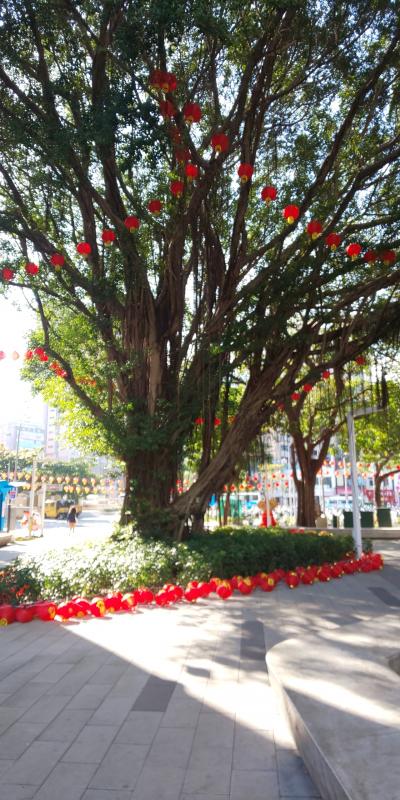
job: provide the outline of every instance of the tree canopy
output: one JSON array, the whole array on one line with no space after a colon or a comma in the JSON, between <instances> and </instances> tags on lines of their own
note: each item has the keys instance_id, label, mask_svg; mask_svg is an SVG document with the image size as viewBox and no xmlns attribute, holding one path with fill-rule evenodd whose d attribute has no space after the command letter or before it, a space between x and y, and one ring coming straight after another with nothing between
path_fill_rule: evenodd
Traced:
<instances>
[{"instance_id":1,"label":"tree canopy","mask_svg":"<svg viewBox=\"0 0 400 800\"><path fill-rule=\"evenodd\" d=\"M398 132L399 29L395 2L274 1L144 0L53 0L12 0L0 15L0 219L3 283L20 286L33 299L42 327L42 339L31 362L59 380L96 422L109 448L127 464L127 506L141 525L166 522L179 538L188 514L200 517L212 492L231 479L244 448L285 398L306 381L314 383L325 368L337 369L399 325L399 273L394 248L398 247L400 136ZM175 481L185 446L198 417L203 418L201 462L198 479L187 492L175 497ZM223 438L214 425L225 386L240 371L247 376L236 416ZM262 189L276 188L276 199L261 200Z\"/></svg>"}]
</instances>

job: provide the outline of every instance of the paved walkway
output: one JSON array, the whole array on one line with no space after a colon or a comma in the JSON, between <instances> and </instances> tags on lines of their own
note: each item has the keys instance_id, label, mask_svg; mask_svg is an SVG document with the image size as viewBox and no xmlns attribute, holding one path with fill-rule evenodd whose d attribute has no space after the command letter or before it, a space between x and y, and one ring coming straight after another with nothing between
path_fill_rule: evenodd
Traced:
<instances>
[{"instance_id":1,"label":"paved walkway","mask_svg":"<svg viewBox=\"0 0 400 800\"><path fill-rule=\"evenodd\" d=\"M60 624L35 622L28 625L15 624L0 631L0 800L213 800L296 800L319 797L303 766L268 683L264 650L305 630L331 628L393 611L392 603L400 603L400 578L395 565L400 562L400 545L386 542L381 550L388 552L391 564L387 570L291 591L282 586L269 595L257 592L247 599L236 595L225 604L217 599L160 609L155 607L113 617Z\"/></svg>"}]
</instances>

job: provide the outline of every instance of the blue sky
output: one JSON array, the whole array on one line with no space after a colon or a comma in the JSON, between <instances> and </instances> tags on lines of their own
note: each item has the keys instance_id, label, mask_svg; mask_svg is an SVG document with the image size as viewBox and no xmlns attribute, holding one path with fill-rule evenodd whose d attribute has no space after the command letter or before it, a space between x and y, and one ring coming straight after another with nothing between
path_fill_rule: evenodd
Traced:
<instances>
[{"instance_id":1,"label":"blue sky","mask_svg":"<svg viewBox=\"0 0 400 800\"><path fill-rule=\"evenodd\" d=\"M30 420L42 425L43 409L43 402L40 397L33 398L28 384L20 379L20 370L23 363L23 356L27 348L27 335L29 331L35 324L35 318L27 303L22 296L20 290L13 290L9 287L6 297L0 296L0 350L5 352L7 357L0 361L0 424L8 422ZM12 360L11 355L13 351L19 352L20 358L16 361Z\"/></svg>"}]
</instances>

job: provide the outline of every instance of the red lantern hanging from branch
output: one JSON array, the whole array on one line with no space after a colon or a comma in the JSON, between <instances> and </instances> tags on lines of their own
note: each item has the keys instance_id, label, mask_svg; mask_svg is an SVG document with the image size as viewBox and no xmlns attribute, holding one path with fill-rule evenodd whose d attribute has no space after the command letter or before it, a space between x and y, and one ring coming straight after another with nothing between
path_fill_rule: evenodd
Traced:
<instances>
[{"instance_id":1,"label":"red lantern hanging from branch","mask_svg":"<svg viewBox=\"0 0 400 800\"><path fill-rule=\"evenodd\" d=\"M163 91L164 93L171 92L175 90L177 86L177 81L175 75L171 73L157 69L151 73L150 80L150 85L154 88Z\"/></svg>"},{"instance_id":2,"label":"red lantern hanging from branch","mask_svg":"<svg viewBox=\"0 0 400 800\"><path fill-rule=\"evenodd\" d=\"M238 168L237 173L240 179L243 184L247 183L251 178L253 174L254 169L252 165L248 163L241 163Z\"/></svg>"},{"instance_id":3,"label":"red lantern hanging from branch","mask_svg":"<svg viewBox=\"0 0 400 800\"><path fill-rule=\"evenodd\" d=\"M322 378L325 380L327 380L329 379L331 374L329 370L324 370L322 374Z\"/></svg>"},{"instance_id":4,"label":"red lantern hanging from branch","mask_svg":"<svg viewBox=\"0 0 400 800\"><path fill-rule=\"evenodd\" d=\"M36 276L39 272L39 266L32 262L28 262L25 266L25 270L28 275Z\"/></svg>"},{"instance_id":5,"label":"red lantern hanging from branch","mask_svg":"<svg viewBox=\"0 0 400 800\"><path fill-rule=\"evenodd\" d=\"M366 363L366 358L362 355L360 355L355 358L355 363L360 366L365 366L367 362Z\"/></svg>"},{"instance_id":6,"label":"red lantern hanging from branch","mask_svg":"<svg viewBox=\"0 0 400 800\"><path fill-rule=\"evenodd\" d=\"M105 246L108 247L112 245L116 238L116 235L114 231L110 230L104 230L101 235L102 240Z\"/></svg>"},{"instance_id":7,"label":"red lantern hanging from branch","mask_svg":"<svg viewBox=\"0 0 400 800\"><path fill-rule=\"evenodd\" d=\"M307 393L311 392L313 388L314 388L312 384L306 383L305 385L304 383L303 390L306 394Z\"/></svg>"},{"instance_id":8,"label":"red lantern hanging from branch","mask_svg":"<svg viewBox=\"0 0 400 800\"><path fill-rule=\"evenodd\" d=\"M202 417L197 417L195 420L195 425L203 425L204 423L204 418Z\"/></svg>"},{"instance_id":9,"label":"red lantern hanging from branch","mask_svg":"<svg viewBox=\"0 0 400 800\"><path fill-rule=\"evenodd\" d=\"M346 252L348 256L352 258L352 260L355 260L360 254L362 250L362 248L360 244L356 243L350 243L346 248Z\"/></svg>"},{"instance_id":10,"label":"red lantern hanging from branch","mask_svg":"<svg viewBox=\"0 0 400 800\"><path fill-rule=\"evenodd\" d=\"M199 173L199 168L195 165L190 163L185 166L185 173L189 181L191 181L197 178Z\"/></svg>"},{"instance_id":11,"label":"red lantern hanging from branch","mask_svg":"<svg viewBox=\"0 0 400 800\"><path fill-rule=\"evenodd\" d=\"M62 254L58 253L54 253L51 257L50 260L52 264L56 269L60 269L64 264L65 262L65 258Z\"/></svg>"},{"instance_id":12,"label":"red lantern hanging from branch","mask_svg":"<svg viewBox=\"0 0 400 800\"><path fill-rule=\"evenodd\" d=\"M363 257L364 261L371 264L375 262L377 260L378 256L375 250L368 250L364 255Z\"/></svg>"},{"instance_id":13,"label":"red lantern hanging from branch","mask_svg":"<svg viewBox=\"0 0 400 800\"><path fill-rule=\"evenodd\" d=\"M180 148L176 149L175 154L176 159L179 164L183 164L187 163L190 159L191 157L191 153L189 149L187 148Z\"/></svg>"},{"instance_id":14,"label":"red lantern hanging from branch","mask_svg":"<svg viewBox=\"0 0 400 800\"><path fill-rule=\"evenodd\" d=\"M314 240L316 239L321 235L322 231L322 223L317 220L311 220L307 225L307 232L313 241Z\"/></svg>"},{"instance_id":15,"label":"red lantern hanging from branch","mask_svg":"<svg viewBox=\"0 0 400 800\"><path fill-rule=\"evenodd\" d=\"M148 209L150 213L157 215L161 212L162 206L162 202L158 199L154 199L149 201L148 205Z\"/></svg>"},{"instance_id":16,"label":"red lantern hanging from branch","mask_svg":"<svg viewBox=\"0 0 400 800\"><path fill-rule=\"evenodd\" d=\"M331 251L335 251L340 244L341 242L341 237L338 233L332 232L326 236L325 240L326 246L330 247Z\"/></svg>"},{"instance_id":17,"label":"red lantern hanging from branch","mask_svg":"<svg viewBox=\"0 0 400 800\"><path fill-rule=\"evenodd\" d=\"M294 221L298 219L300 212L299 206L295 205L291 204L291 205L286 206L283 211L283 215L289 224L293 224Z\"/></svg>"},{"instance_id":18,"label":"red lantern hanging from branch","mask_svg":"<svg viewBox=\"0 0 400 800\"><path fill-rule=\"evenodd\" d=\"M132 233L140 227L140 220L135 216L128 216L124 221L125 226L126 226L130 233Z\"/></svg>"},{"instance_id":19,"label":"red lantern hanging from branch","mask_svg":"<svg viewBox=\"0 0 400 800\"><path fill-rule=\"evenodd\" d=\"M26 361L32 360L32 359L34 355L33 351L30 349L29 348L26 352L24 357Z\"/></svg>"},{"instance_id":20,"label":"red lantern hanging from branch","mask_svg":"<svg viewBox=\"0 0 400 800\"><path fill-rule=\"evenodd\" d=\"M262 200L268 204L276 199L277 195L277 191L275 187L271 186L266 186L262 189L261 196Z\"/></svg>"},{"instance_id":21,"label":"red lantern hanging from branch","mask_svg":"<svg viewBox=\"0 0 400 800\"><path fill-rule=\"evenodd\" d=\"M193 123L197 123L201 120L202 112L200 106L196 103L187 103L183 109L183 115L185 120L189 125Z\"/></svg>"},{"instance_id":22,"label":"red lantern hanging from branch","mask_svg":"<svg viewBox=\"0 0 400 800\"><path fill-rule=\"evenodd\" d=\"M174 196L179 197L183 194L184 189L184 185L182 181L178 180L176 180L171 182L170 186L170 190L171 192Z\"/></svg>"},{"instance_id":23,"label":"red lantern hanging from branch","mask_svg":"<svg viewBox=\"0 0 400 800\"><path fill-rule=\"evenodd\" d=\"M295 402L299 400L300 398L300 393L296 391L292 393L291 396L292 401Z\"/></svg>"},{"instance_id":24,"label":"red lantern hanging from branch","mask_svg":"<svg viewBox=\"0 0 400 800\"><path fill-rule=\"evenodd\" d=\"M84 258L87 258L91 253L91 246L89 243L85 242L80 242L76 247L77 252Z\"/></svg>"},{"instance_id":25,"label":"red lantern hanging from branch","mask_svg":"<svg viewBox=\"0 0 400 800\"><path fill-rule=\"evenodd\" d=\"M14 271L11 269L6 267L2 269L2 277L4 281L11 281L14 277Z\"/></svg>"},{"instance_id":26,"label":"red lantern hanging from branch","mask_svg":"<svg viewBox=\"0 0 400 800\"><path fill-rule=\"evenodd\" d=\"M221 425L221 419L220 419L216 417L214 420L214 427L217 427Z\"/></svg>"},{"instance_id":27,"label":"red lantern hanging from branch","mask_svg":"<svg viewBox=\"0 0 400 800\"><path fill-rule=\"evenodd\" d=\"M383 262L384 266L389 266L394 263L396 259L396 255L395 251L391 250L386 250L380 254L380 257Z\"/></svg>"},{"instance_id":28,"label":"red lantern hanging from branch","mask_svg":"<svg viewBox=\"0 0 400 800\"><path fill-rule=\"evenodd\" d=\"M229 147L229 139L227 135L223 133L214 133L211 138L211 146L215 152L219 154L219 153L227 151Z\"/></svg>"}]
</instances>

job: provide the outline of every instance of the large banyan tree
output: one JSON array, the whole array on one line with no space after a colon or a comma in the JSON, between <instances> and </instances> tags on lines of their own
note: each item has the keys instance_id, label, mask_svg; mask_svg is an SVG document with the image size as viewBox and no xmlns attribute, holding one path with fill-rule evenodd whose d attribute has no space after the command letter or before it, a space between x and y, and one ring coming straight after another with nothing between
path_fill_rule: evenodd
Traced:
<instances>
[{"instance_id":1,"label":"large banyan tree","mask_svg":"<svg viewBox=\"0 0 400 800\"><path fill-rule=\"evenodd\" d=\"M244 450L281 403L319 380L324 369L340 375L341 367L395 327L399 317L399 269L396 259L399 215L399 32L395 1L353 2L290 0L95 0L10 0L0 15L0 227L2 234L2 287L20 286L37 310L43 333L28 357L35 379L55 382L74 397L113 451L126 464L127 490L124 509L145 533L149 529L180 537L188 517L199 527L211 493L231 481ZM185 446L195 434L202 441L197 479L187 491L175 492ZM227 417L229 391L238 379L236 415Z\"/></svg>"}]
</instances>

